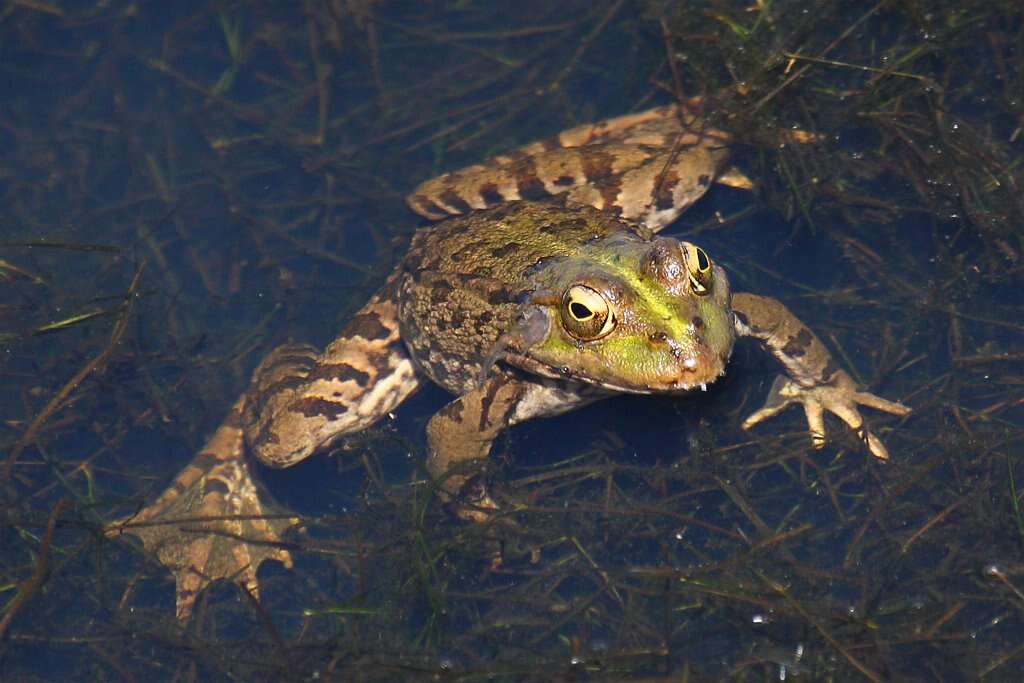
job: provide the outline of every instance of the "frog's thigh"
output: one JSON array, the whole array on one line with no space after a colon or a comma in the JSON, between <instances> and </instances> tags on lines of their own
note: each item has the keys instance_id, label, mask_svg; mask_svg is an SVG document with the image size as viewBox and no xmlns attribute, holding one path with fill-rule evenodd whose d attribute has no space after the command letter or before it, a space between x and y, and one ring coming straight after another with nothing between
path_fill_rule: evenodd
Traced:
<instances>
[{"instance_id":1,"label":"frog's thigh","mask_svg":"<svg viewBox=\"0 0 1024 683\"><path fill-rule=\"evenodd\" d=\"M573 188L568 195L568 201L618 213L622 218L641 223L656 232L675 221L682 213L705 194L716 179L728 158L729 150L722 139L708 133L702 136L684 134L676 144L670 138L660 147L610 145L606 148L615 160L615 172L590 184ZM580 152L586 154L589 147Z\"/></svg>"},{"instance_id":2,"label":"frog's thigh","mask_svg":"<svg viewBox=\"0 0 1024 683\"><path fill-rule=\"evenodd\" d=\"M364 429L396 407L419 386L413 364L399 336L398 312L390 282L382 292L372 298L346 325L338 337L320 354L308 346L288 345L275 350L260 365L253 377L245 417L246 436L255 455L266 465L286 468L325 447L338 436Z\"/></svg>"},{"instance_id":3,"label":"frog's thigh","mask_svg":"<svg viewBox=\"0 0 1024 683\"><path fill-rule=\"evenodd\" d=\"M705 126L694 108L670 105L577 127L476 164L425 181L406 198L410 209L433 221L510 201L535 199L566 194L566 201L622 214L623 218L643 222L654 231L664 227L704 193L718 176L728 156L729 134ZM699 99L689 104L699 106Z\"/></svg>"},{"instance_id":4,"label":"frog's thigh","mask_svg":"<svg viewBox=\"0 0 1024 683\"><path fill-rule=\"evenodd\" d=\"M494 438L506 427L537 417L552 416L565 412L602 397L602 393L587 387L577 387L557 380L519 379L507 373L497 373L490 376L482 385L451 402L432 417L427 427L428 441L430 449L427 466L432 477L441 481L442 488L449 493L457 493L472 474L465 472L465 465L474 460L482 460L488 456Z\"/></svg>"}]
</instances>

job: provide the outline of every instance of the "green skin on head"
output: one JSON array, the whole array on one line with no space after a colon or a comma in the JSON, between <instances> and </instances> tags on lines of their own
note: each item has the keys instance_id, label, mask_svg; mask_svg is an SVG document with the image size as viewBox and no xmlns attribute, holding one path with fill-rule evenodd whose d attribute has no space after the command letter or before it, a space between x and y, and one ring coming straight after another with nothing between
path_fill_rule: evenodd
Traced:
<instances>
[{"instance_id":1,"label":"green skin on head","mask_svg":"<svg viewBox=\"0 0 1024 683\"><path fill-rule=\"evenodd\" d=\"M545 337L528 347L510 350L505 360L534 373L577 380L620 392L643 393L688 391L714 381L723 371L731 352L734 336L729 285L725 273L695 246L669 238L648 241L628 233L612 235L583 246L577 255L548 265L535 273L536 291L556 294L535 296L531 300L548 323ZM596 307L600 318L610 317L596 335L589 330L582 334L574 328L577 311L586 314ZM580 288L585 299L583 308L565 294ZM702 265L706 273L697 272Z\"/></svg>"}]
</instances>

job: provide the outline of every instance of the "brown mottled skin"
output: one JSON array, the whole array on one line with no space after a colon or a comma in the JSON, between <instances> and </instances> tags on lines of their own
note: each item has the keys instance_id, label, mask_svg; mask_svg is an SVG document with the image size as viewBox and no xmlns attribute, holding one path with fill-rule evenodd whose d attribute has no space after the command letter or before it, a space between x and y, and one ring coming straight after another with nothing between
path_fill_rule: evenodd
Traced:
<instances>
[{"instance_id":1,"label":"brown mottled skin","mask_svg":"<svg viewBox=\"0 0 1024 683\"><path fill-rule=\"evenodd\" d=\"M861 434L869 452L886 459L885 446L863 425L858 404L901 415L910 409L860 390L814 335L777 300L731 291L725 274L700 247L656 234L717 181L745 187L750 183L738 173L726 171L728 134L704 127L693 102L592 123L422 184L408 199L411 208L433 220L464 213L417 232L402 263L324 351L288 344L270 353L255 371L249 388L202 451L150 507L110 528L107 534L134 533L177 575L177 616L188 618L197 594L213 579L232 578L257 595L256 567L267 558L292 563L279 538L298 519L273 512L249 471L245 448L266 465L285 468L323 449L341 435L363 429L399 405L427 377L457 396L428 422L429 468L442 498L464 519L485 520L494 508L481 471L495 437L509 426L536 417L555 415L614 393L682 393L705 387L724 372L736 336L755 337L784 367L764 406L744 421L748 428L793 403L803 404L815 448L825 443L824 411L833 412ZM560 202L531 201L557 195Z\"/></svg>"}]
</instances>

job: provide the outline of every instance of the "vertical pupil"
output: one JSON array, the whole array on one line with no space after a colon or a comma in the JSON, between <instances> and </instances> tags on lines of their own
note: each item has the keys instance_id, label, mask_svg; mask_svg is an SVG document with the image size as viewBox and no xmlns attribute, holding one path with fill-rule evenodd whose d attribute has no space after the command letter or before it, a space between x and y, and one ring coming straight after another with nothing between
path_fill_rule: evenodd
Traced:
<instances>
[{"instance_id":1,"label":"vertical pupil","mask_svg":"<svg viewBox=\"0 0 1024 683\"><path fill-rule=\"evenodd\" d=\"M575 319L582 320L592 315L591 310L586 306L578 302L572 302L570 305L570 310Z\"/></svg>"}]
</instances>

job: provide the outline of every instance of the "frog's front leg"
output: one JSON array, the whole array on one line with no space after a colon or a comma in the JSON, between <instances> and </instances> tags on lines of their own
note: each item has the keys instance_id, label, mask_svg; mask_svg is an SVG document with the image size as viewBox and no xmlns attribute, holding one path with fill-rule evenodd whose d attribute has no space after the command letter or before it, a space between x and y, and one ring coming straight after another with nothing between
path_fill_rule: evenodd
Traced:
<instances>
[{"instance_id":1,"label":"frog's front leg","mask_svg":"<svg viewBox=\"0 0 1024 683\"><path fill-rule=\"evenodd\" d=\"M538 378L521 378L512 371L496 370L477 387L451 402L432 417L427 426L428 443L430 451L427 463L428 472L438 482L442 499L451 506L457 516L472 521L485 521L498 506L487 492L481 470L493 441L501 431L510 426L532 418L557 415L598 399L603 395L598 389Z\"/></svg>"},{"instance_id":2,"label":"frog's front leg","mask_svg":"<svg viewBox=\"0 0 1024 683\"><path fill-rule=\"evenodd\" d=\"M737 335L758 338L784 367L787 376L777 376L763 407L746 418L742 427L748 428L778 413L792 403L802 403L806 415L813 447L820 448L825 442L824 411L832 412L860 434L872 454L879 459L888 459L888 453L883 443L864 426L858 404L896 415L907 415L912 409L899 403L890 401L861 390L850 376L837 365L822 342L780 302L774 299L745 293L733 294L732 304Z\"/></svg>"}]
</instances>

